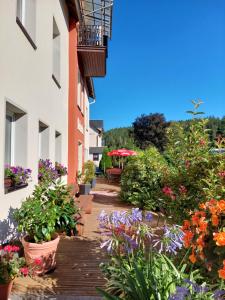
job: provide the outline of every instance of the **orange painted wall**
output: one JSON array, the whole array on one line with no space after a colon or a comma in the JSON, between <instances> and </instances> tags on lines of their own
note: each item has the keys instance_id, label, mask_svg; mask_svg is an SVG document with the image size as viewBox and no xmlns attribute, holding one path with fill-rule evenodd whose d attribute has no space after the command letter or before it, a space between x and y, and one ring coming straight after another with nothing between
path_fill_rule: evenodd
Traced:
<instances>
[{"instance_id":1,"label":"orange painted wall","mask_svg":"<svg viewBox=\"0 0 225 300\"><path fill-rule=\"evenodd\" d=\"M84 152L84 135L78 130L77 126L78 122L78 117L82 125L84 125L84 117L77 105L78 87L78 66L77 43L77 24L75 20L71 18L69 26L69 103L68 108L69 106L68 119L69 119L68 124L68 184L72 184L76 182L76 177L78 169L78 144L80 141L83 145L83 154Z\"/></svg>"}]
</instances>

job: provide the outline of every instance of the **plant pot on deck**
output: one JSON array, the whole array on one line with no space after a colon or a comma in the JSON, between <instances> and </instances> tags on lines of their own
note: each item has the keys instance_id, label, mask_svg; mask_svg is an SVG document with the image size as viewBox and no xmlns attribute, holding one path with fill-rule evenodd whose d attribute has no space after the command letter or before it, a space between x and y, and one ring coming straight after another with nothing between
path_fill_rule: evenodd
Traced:
<instances>
[{"instance_id":1,"label":"plant pot on deck","mask_svg":"<svg viewBox=\"0 0 225 300\"><path fill-rule=\"evenodd\" d=\"M8 283L4 284L0 284L0 299L3 300L8 300L12 289L13 284L13 280Z\"/></svg>"},{"instance_id":2,"label":"plant pot on deck","mask_svg":"<svg viewBox=\"0 0 225 300\"><path fill-rule=\"evenodd\" d=\"M96 178L93 178L91 182L91 188L95 188L96 186Z\"/></svg>"},{"instance_id":3,"label":"plant pot on deck","mask_svg":"<svg viewBox=\"0 0 225 300\"><path fill-rule=\"evenodd\" d=\"M82 195L88 195L90 193L91 189L91 184L89 183L85 183L87 184L80 184L79 187L79 193Z\"/></svg>"},{"instance_id":4,"label":"plant pot on deck","mask_svg":"<svg viewBox=\"0 0 225 300\"><path fill-rule=\"evenodd\" d=\"M35 265L35 261L36 259L40 259L41 261L40 265L36 271L35 269L35 274L40 275L42 275L46 273L55 268L56 264L55 258L56 252L58 246L59 240L60 239L58 234L54 234L54 239L48 242L44 242L39 244L37 243L29 242L29 237L25 236L22 240L26 262L29 265Z\"/></svg>"}]
</instances>

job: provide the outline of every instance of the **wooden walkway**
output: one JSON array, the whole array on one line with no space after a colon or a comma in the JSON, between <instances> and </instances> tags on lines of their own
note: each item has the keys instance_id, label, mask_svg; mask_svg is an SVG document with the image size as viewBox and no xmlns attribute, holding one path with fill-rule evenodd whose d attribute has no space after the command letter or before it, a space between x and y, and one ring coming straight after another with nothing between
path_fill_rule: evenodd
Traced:
<instances>
[{"instance_id":1,"label":"wooden walkway","mask_svg":"<svg viewBox=\"0 0 225 300\"><path fill-rule=\"evenodd\" d=\"M129 207L120 202L118 198L119 187L117 186L105 183L99 183L94 191L93 210L91 215L85 215L86 219L84 233L83 237L62 237L60 241L56 256L57 266L54 272L43 277L31 278L19 278L14 281L13 293L10 300L42 300L46 299L59 300L97 300L101 299L96 292L96 287L103 287L105 282L99 268L99 264L106 259L104 251L100 249L100 235L98 229L98 216L101 210L108 212L115 210L128 209ZM157 216L152 225L156 227L157 221Z\"/></svg>"},{"instance_id":2,"label":"wooden walkway","mask_svg":"<svg viewBox=\"0 0 225 300\"><path fill-rule=\"evenodd\" d=\"M118 197L119 187L106 184L98 184L94 192L93 210L91 215L85 215L86 221L84 233L84 237L61 238L57 252L57 267L54 272L43 277L33 278L20 278L16 279L14 284L13 293L10 299L13 300L27 299L25 300L41 299L61 299L65 300L74 299L101 299L96 292L96 286L103 287L105 283L98 265L105 260L105 253L99 248L100 242L100 237L98 229L98 222L97 218L101 210L103 209L108 212L119 209L125 208L125 206L119 202Z\"/></svg>"}]
</instances>

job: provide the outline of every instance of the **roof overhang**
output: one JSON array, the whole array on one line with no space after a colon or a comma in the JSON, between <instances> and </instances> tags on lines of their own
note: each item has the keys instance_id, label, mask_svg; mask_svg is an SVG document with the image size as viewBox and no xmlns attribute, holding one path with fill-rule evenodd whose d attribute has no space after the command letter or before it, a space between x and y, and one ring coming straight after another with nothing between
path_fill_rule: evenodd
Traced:
<instances>
[{"instance_id":1,"label":"roof overhang","mask_svg":"<svg viewBox=\"0 0 225 300\"><path fill-rule=\"evenodd\" d=\"M86 77L86 82L87 86L88 96L89 97L93 99L95 99L95 93L93 79L90 77Z\"/></svg>"},{"instance_id":2,"label":"roof overhang","mask_svg":"<svg viewBox=\"0 0 225 300\"><path fill-rule=\"evenodd\" d=\"M80 21L82 20L82 16L80 4L79 0L67 0L64 2L66 2L69 12L70 15L76 19L76 21Z\"/></svg>"}]
</instances>

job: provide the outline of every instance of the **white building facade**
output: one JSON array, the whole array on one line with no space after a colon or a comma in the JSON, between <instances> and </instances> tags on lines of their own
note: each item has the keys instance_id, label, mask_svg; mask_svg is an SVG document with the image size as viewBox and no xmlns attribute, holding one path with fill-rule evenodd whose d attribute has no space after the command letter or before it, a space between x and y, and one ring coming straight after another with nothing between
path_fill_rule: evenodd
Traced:
<instances>
[{"instance_id":1,"label":"white building facade","mask_svg":"<svg viewBox=\"0 0 225 300\"><path fill-rule=\"evenodd\" d=\"M99 164L101 160L104 147L103 144L102 136L103 134L103 126L104 128L103 121L101 120L90 120L89 125L89 159L93 161L96 167L99 167Z\"/></svg>"},{"instance_id":2,"label":"white building facade","mask_svg":"<svg viewBox=\"0 0 225 300\"><path fill-rule=\"evenodd\" d=\"M68 78L69 74L68 67L69 56L68 11L64 1L47 0L43 1L31 0L11 0L9 1L0 1L0 122L0 241L4 240L3 232L10 221L6 221L10 211L18 207L23 199L33 192L34 185L38 183L38 159L50 159L53 163L57 161L67 166L68 148ZM32 169L32 181L24 188L6 193L4 183L4 169L6 164L13 166L20 166Z\"/></svg>"}]
</instances>

